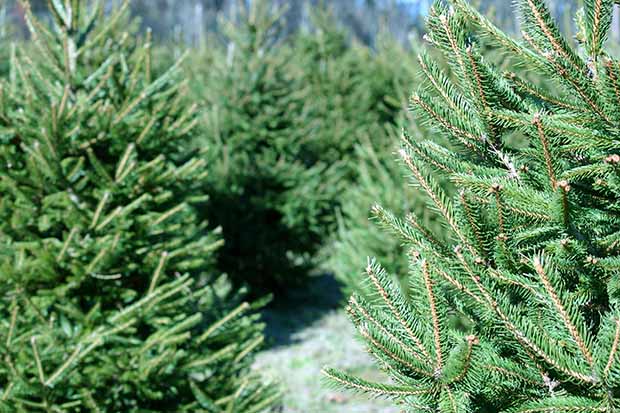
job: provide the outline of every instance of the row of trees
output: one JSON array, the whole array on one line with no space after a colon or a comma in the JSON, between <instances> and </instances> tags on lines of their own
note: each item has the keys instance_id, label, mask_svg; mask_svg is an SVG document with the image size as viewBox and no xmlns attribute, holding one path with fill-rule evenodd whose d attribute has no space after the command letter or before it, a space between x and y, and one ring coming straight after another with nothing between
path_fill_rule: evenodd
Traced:
<instances>
[{"instance_id":1,"label":"row of trees","mask_svg":"<svg viewBox=\"0 0 620 413\"><path fill-rule=\"evenodd\" d=\"M387 26L389 30L403 40L407 37L409 30L415 26L418 17L431 3L427 0L408 1L398 0L363 0L349 1L337 0L326 2L322 0L274 0L269 1L274 7L286 7L283 35L295 32L300 28L310 28L312 9L326 5L332 8L339 21L359 38L372 44L381 26ZM146 0L134 0L131 5L132 14L141 18L144 27L150 27L157 38L179 40L187 44L197 45L204 41L207 34L219 33L222 26L221 17L233 18L243 12L250 2L246 0L160 0L156 1ZM3 0L6 16L19 22L19 17L23 12L19 6L19 0ZM31 1L34 12L40 15L46 14L45 0ZM108 0L110 7L119 0Z\"/></svg>"},{"instance_id":2,"label":"row of trees","mask_svg":"<svg viewBox=\"0 0 620 413\"><path fill-rule=\"evenodd\" d=\"M51 17L50 26L23 3L31 40L0 49L7 57L8 68L2 71L0 187L4 195L0 201L2 290L0 342L6 343L0 371L0 406L7 411L158 411L261 412L277 403L279 388L250 370L253 355L264 339L256 311L265 303L260 294L273 291L277 294L292 283L302 282L331 248L332 235L338 224L345 233L358 223L367 226L368 197L359 201L353 189L360 180L359 161L371 166L375 161L363 151L368 147L385 166L392 157L391 136L398 131L415 60L395 41L378 42L378 53L351 41L347 32L338 28L333 15L320 9L313 14L312 29L294 36L286 36L280 8L259 1L222 26L222 42L178 58L178 49L160 48L130 18L130 1L110 10L89 7L87 1L52 2L42 15ZM346 202L357 203L356 213L336 221L336 210ZM353 259L338 274L359 274L359 265ZM350 236L346 249L365 238L365 231ZM386 245L381 238L369 243L367 253ZM253 300L248 301L243 285L251 285ZM342 277L355 289L360 278Z\"/></svg>"},{"instance_id":3,"label":"row of trees","mask_svg":"<svg viewBox=\"0 0 620 413\"><path fill-rule=\"evenodd\" d=\"M369 229L367 221L370 204L368 200L360 201L354 190L362 178L360 162L372 162L363 152L367 150L375 151L381 164L393 158L393 137L403 123L402 109L406 106L407 90L414 78L415 58L391 38L383 38L374 51L365 46L351 42L347 32L339 28L332 12L316 8L312 17L312 30L292 36L281 35L286 29L280 16L286 10L260 1L244 15L223 27L223 38L216 48L207 48L194 55L188 67L191 72L191 88L198 100L204 100L205 106L202 139L198 140L200 147L209 147L210 174L205 180L210 198L206 210L212 224L223 228L225 243L218 255L218 268L227 273L239 284L248 283L254 293L267 291L279 294L292 284L304 282L311 271L321 267L333 272L339 264L333 245L337 226L347 233L351 219ZM353 218L346 210L338 220L337 212L345 202L359 203ZM338 269L337 274L359 274L359 265L352 262ZM373 254L382 240L376 238L366 253ZM362 232L354 237L364 239Z\"/></svg>"},{"instance_id":4,"label":"row of trees","mask_svg":"<svg viewBox=\"0 0 620 413\"><path fill-rule=\"evenodd\" d=\"M392 378L392 384L371 383L331 369L325 373L337 385L393 398L408 408L439 411L584 412L617 410L619 321L617 316L618 234L617 63L604 48L612 22L614 0L591 0L577 19L579 50L573 49L542 0L520 1L524 38L514 41L465 1L438 2L429 12L429 42L436 48L415 58L395 42L377 41L374 50L355 44L328 13L315 12L310 30L295 36L283 36L282 9L255 1L222 27L221 43L179 59L170 50L154 48L149 33L142 35L131 19L128 1L108 11L83 0L49 1L50 28L22 3L32 40L8 48L9 67L0 80L0 339L0 408L10 412L102 411L265 412L276 404L280 390L251 369L252 355L264 339L256 311L266 300L247 300L242 285L252 284L254 294L302 280L324 252L353 295L348 311L373 355ZM394 137L412 120L400 111L417 74L425 81L410 100L415 121L401 142L402 167L392 164ZM367 211L371 208L378 222L402 239L393 239L367 225ZM370 260L365 278L358 276L366 254L387 261L389 273ZM416 189L401 179L407 168ZM502 71L515 60L518 73Z\"/></svg>"}]
</instances>

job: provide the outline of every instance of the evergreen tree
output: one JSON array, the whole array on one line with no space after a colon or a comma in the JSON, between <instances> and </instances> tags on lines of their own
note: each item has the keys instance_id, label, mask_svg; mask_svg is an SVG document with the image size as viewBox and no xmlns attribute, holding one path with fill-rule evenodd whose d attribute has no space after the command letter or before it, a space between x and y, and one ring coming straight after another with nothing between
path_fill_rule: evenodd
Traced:
<instances>
[{"instance_id":1,"label":"evergreen tree","mask_svg":"<svg viewBox=\"0 0 620 413\"><path fill-rule=\"evenodd\" d=\"M343 195L341 211L338 215L338 228L333 244L328 245L329 267L343 286L343 290L346 296L356 293L369 297L373 294L366 290L360 256L373 256L386 264L386 270L390 275L401 276L405 282L402 286L406 289L406 277L408 265L407 251L398 237L388 234L370 218L371 207L380 199L381 204L401 214L424 207L424 203L416 203L414 199L415 191L403 180L404 170L388 156L375 149L369 141L357 147L359 159L357 164L359 176L356 184L351 186Z\"/></svg>"},{"instance_id":2,"label":"evergreen tree","mask_svg":"<svg viewBox=\"0 0 620 413\"><path fill-rule=\"evenodd\" d=\"M403 107L403 97L414 73L408 64L411 59L403 47L387 34L383 34L377 41L376 49L371 49L352 40L345 30L341 28L329 9L316 8L312 16L312 29L299 35L294 41L294 49L300 51L298 60L304 83L309 88L308 97L305 103L306 112L310 125L309 151L322 160L331 164L343 161L341 167L348 179L355 181L358 173L356 165L358 155L356 147L369 139L374 148L391 154L393 143L385 132L399 123Z\"/></svg>"},{"instance_id":3,"label":"evergreen tree","mask_svg":"<svg viewBox=\"0 0 620 413\"><path fill-rule=\"evenodd\" d=\"M353 117L351 124L356 126L355 155L349 165L355 177L354 184L348 186L342 197L337 231L334 243L327 248L330 258L330 268L341 283L347 296L354 292L360 293L368 298L370 294L365 289L363 265L359 260L360 256L373 256L383 263L387 272L394 275L406 293L408 260L407 251L399 237L386 232L370 218L372 205L378 203L399 215L415 213L437 234L442 234L441 227L435 218L433 211L427 209L420 193L402 178L406 173L402 165L394 162L397 147L395 138L410 119L405 110L411 83L418 81L416 71L420 66L411 50L407 50L385 37L368 64L368 57L360 57L355 67L370 68L361 70L363 74L357 88L366 91L377 90L370 95L379 96L378 90L385 89L386 96L371 101L386 103L371 105L367 108L375 118L367 122L355 122L358 118ZM416 133L431 137L431 132L422 125L416 125ZM356 113L355 105L361 99L351 99L351 112ZM411 43L414 51L420 48L416 41ZM442 187L448 186L442 182ZM358 96L353 92L352 97Z\"/></svg>"},{"instance_id":4,"label":"evergreen tree","mask_svg":"<svg viewBox=\"0 0 620 413\"><path fill-rule=\"evenodd\" d=\"M425 193L430 207L438 211L451 238L447 243L439 240L415 217L401 218L378 206L373 209L377 218L400 234L410 251L410 295L407 301L376 261L369 261L366 280L376 295L372 301L354 295L349 304L350 315L371 352L393 381L389 384L373 383L329 368L324 372L333 384L361 392L393 398L408 411L470 412L616 412L620 404L620 362L617 351L620 340L619 225L619 117L620 63L606 52L605 42L611 22L613 0L587 0L578 17L580 48L574 49L562 35L543 0L518 0L523 30L521 39L510 38L464 0L437 2L429 12L427 41L444 53L454 72L450 77L429 56L422 56L427 84L412 96L411 105L418 118L450 140L455 150L404 133L401 156L416 185ZM519 63L522 71L504 74L484 58L480 44L492 45ZM458 189L451 199L438 186L433 174L448 176ZM537 76L550 87L542 89L527 80Z\"/></svg>"},{"instance_id":5,"label":"evergreen tree","mask_svg":"<svg viewBox=\"0 0 620 413\"><path fill-rule=\"evenodd\" d=\"M0 349L0 410L11 412L265 412L277 397L277 391L259 380L249 369L252 351L262 342L262 327L253 311L259 304L244 303L241 292L232 291L225 278L213 277L212 253L221 243L218 231L207 231L195 212L205 201L200 184L207 172L205 159L191 147L196 122L196 107L187 101L187 85L179 81L179 62L161 75L153 70L150 38L138 40L127 15L128 1L105 17L103 2L71 0L48 2L53 24L50 28L34 17L27 1L22 2L33 42L32 47L20 48L10 61L10 76L0 83Z\"/></svg>"},{"instance_id":6,"label":"evergreen tree","mask_svg":"<svg viewBox=\"0 0 620 413\"><path fill-rule=\"evenodd\" d=\"M295 48L300 51L300 66L311 97L306 104L308 116L311 120L312 152L320 155L327 162L337 164L346 185L338 198L337 228L332 241L327 242L323 250L328 259L326 266L342 284L346 293L354 291L363 292L359 253L375 255L390 261L390 274L396 273L401 265L407 266L407 259L398 239L386 235L369 221L370 207L377 199L402 210L424 206L406 198L413 193L402 180L402 168L392 162L396 151L393 135L402 124L409 86L415 77L413 55L384 33L378 40L376 49L372 50L351 40L345 30L340 27L330 9L317 8L313 10L311 30L300 34L295 41Z\"/></svg>"},{"instance_id":7,"label":"evergreen tree","mask_svg":"<svg viewBox=\"0 0 620 413\"><path fill-rule=\"evenodd\" d=\"M309 98L298 67L294 64L297 56L282 35L284 9L272 9L267 1L261 0L240 11L236 21L228 21L224 26L225 41L194 81L207 103L204 144L211 147L211 171L208 181L208 189L211 199L207 212L210 219L224 230L226 241L219 253L218 266L239 283L249 283L255 291L268 290L302 280L312 265L314 257L333 218L335 200L338 193L335 175L312 144L312 119L305 111L305 101Z\"/></svg>"},{"instance_id":8,"label":"evergreen tree","mask_svg":"<svg viewBox=\"0 0 620 413\"><path fill-rule=\"evenodd\" d=\"M295 71L300 77L299 81L307 90L307 98L304 103L308 136L306 144L307 153L315 159L319 157L331 165L341 161L343 153L352 153L355 143L356 127L362 120L373 116L372 112L351 110L352 99L349 99L358 89L360 79L358 75L360 69L358 55L352 52L351 41L346 31L339 26L331 11L320 6L312 10L310 27L297 34L291 41L293 48L296 52Z\"/></svg>"}]
</instances>

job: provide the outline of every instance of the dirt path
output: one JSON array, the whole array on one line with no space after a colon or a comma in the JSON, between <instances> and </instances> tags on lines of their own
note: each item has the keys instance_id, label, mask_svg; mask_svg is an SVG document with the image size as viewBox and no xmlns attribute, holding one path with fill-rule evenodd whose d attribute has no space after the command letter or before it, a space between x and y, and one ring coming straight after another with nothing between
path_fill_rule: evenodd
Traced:
<instances>
[{"instance_id":1,"label":"dirt path","mask_svg":"<svg viewBox=\"0 0 620 413\"><path fill-rule=\"evenodd\" d=\"M267 325L267 338L271 343L271 347L259 353L254 367L274 377L279 377L283 384L285 392L281 413L397 413L398 409L389 402L380 400L370 400L366 397L333 390L325 386L320 373L322 366L337 367L369 379L385 381L383 374L376 369L375 365L360 343L355 337L354 329L339 305L342 301L338 293L338 287L329 276L317 278L310 287L293 292L266 311L264 315Z\"/></svg>"}]
</instances>

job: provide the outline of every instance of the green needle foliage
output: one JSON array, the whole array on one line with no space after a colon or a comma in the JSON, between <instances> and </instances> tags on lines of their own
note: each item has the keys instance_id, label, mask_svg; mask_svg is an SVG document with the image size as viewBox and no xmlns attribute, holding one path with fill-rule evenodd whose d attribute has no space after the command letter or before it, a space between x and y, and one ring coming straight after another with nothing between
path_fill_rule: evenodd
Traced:
<instances>
[{"instance_id":1,"label":"green needle foliage","mask_svg":"<svg viewBox=\"0 0 620 413\"><path fill-rule=\"evenodd\" d=\"M10 412L265 412L278 396L273 387L262 384L249 369L252 351L262 342L262 325L257 322L256 306L243 302L242 294L233 292L225 279L212 276L212 253L221 243L217 230L208 232L194 210L206 200L200 190L207 171L203 156L190 148L197 120L195 106L187 103L187 86L179 80L179 62L161 75L152 70L150 39L138 40L127 15L128 1L106 17L102 1L70 0L48 2L53 24L50 28L34 17L26 0L22 4L34 44L27 49L18 48L10 63L10 76L0 82L0 327L0 410Z\"/></svg>"},{"instance_id":2,"label":"green needle foliage","mask_svg":"<svg viewBox=\"0 0 620 413\"><path fill-rule=\"evenodd\" d=\"M425 204L414 202L415 191L403 179L405 169L393 161L393 157L385 156L381 151L374 148L370 142L357 146L359 159L358 166L358 182L343 194L342 211L338 216L338 228L333 245L329 245L330 266L335 276L343 285L343 291L347 297L355 292L367 297L371 295L371 291L366 291L360 256L372 256L387 264L386 269L390 275L406 276L408 265L407 249L397 237L387 233L370 218L371 208L377 201L399 214L405 214Z\"/></svg>"},{"instance_id":3,"label":"green needle foliage","mask_svg":"<svg viewBox=\"0 0 620 413\"><path fill-rule=\"evenodd\" d=\"M293 47L297 51L299 71L303 77L302 82L309 90L305 103L307 123L310 129L309 151L322 160L331 164L344 160L342 167L348 179L355 180L357 173L357 156L355 147L369 139L377 148L383 148L394 144L385 134L386 127L397 125L404 106L401 96L411 82L412 70L407 66L408 54L401 46L387 36L382 36L375 51L350 39L328 9L318 8L311 14L312 29L301 33L294 39Z\"/></svg>"},{"instance_id":4,"label":"green needle foliage","mask_svg":"<svg viewBox=\"0 0 620 413\"><path fill-rule=\"evenodd\" d=\"M403 177L407 171L395 161L397 149L395 137L409 120L405 110L407 104L410 84L418 81L417 70L424 66L416 60L415 50L420 48L416 42L412 43L413 50L408 50L386 39L382 39L374 56L360 56L354 67L367 68L361 71L357 87L365 92L351 94L351 106L360 106L360 102L376 102L380 99L360 99L359 94L377 90L370 95L379 96L378 90L383 89L387 96L380 98L383 103L367 105L371 115L361 122L362 116L354 117L349 123L353 127L355 139L354 161L349 164L355 171L354 184L348 186L341 199L341 212L338 217L338 228L334 243L327 248L330 257L329 264L337 279L343 284L346 295L357 292L368 297L368 292L364 290L363 262L359 260L360 256L373 256L383 263L387 272L396 276L406 293L406 279L408 264L407 248L395 234L389 234L370 217L373 204L379 203L397 215L416 214L437 234L444 232L431 211L427 208L417 189L412 187ZM431 136L431 131L419 125L416 132L425 136Z\"/></svg>"},{"instance_id":5,"label":"green needle foliage","mask_svg":"<svg viewBox=\"0 0 620 413\"><path fill-rule=\"evenodd\" d=\"M268 1L255 1L247 8L242 8L237 21L226 22L224 29L225 41L195 81L207 103L204 144L210 147L213 158L207 185L211 200L206 213L214 224L223 228L226 241L218 256L218 266L237 282L250 284L254 291L269 290L302 280L307 273L330 223L338 190L335 166L330 168L313 142L312 120L319 120L305 113L305 105L309 98L299 68L296 64L297 55L282 36L284 9L271 9Z\"/></svg>"},{"instance_id":6,"label":"green needle foliage","mask_svg":"<svg viewBox=\"0 0 620 413\"><path fill-rule=\"evenodd\" d=\"M411 97L411 107L417 117L451 142L453 150L405 133L400 155L415 185L426 195L428 206L440 214L451 240L442 243L416 216L401 218L378 206L373 209L378 220L400 234L410 253L409 300L374 260L367 265L367 282L374 295L371 300L353 295L348 312L371 352L390 377L391 384L372 383L328 368L325 373L335 385L374 395L393 398L406 411L469 412L616 412L620 405L620 229L620 116L620 63L606 53L605 41L611 22L613 0L587 0L578 20L580 49L570 47L542 0L518 0L523 32L519 40L506 35L464 0L438 1L429 12L427 40L444 54L452 69L451 77L427 56L426 84ZM480 44L496 48L519 64L521 73L503 73L485 59ZM434 175L449 177L458 190L452 198L444 194ZM527 80L531 75L541 78L546 86L543 90Z\"/></svg>"}]
</instances>

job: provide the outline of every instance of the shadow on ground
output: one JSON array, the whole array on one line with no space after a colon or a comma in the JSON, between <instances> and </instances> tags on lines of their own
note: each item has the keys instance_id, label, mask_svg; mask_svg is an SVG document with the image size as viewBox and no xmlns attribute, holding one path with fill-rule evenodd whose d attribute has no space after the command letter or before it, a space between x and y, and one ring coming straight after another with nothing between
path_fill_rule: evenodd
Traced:
<instances>
[{"instance_id":1,"label":"shadow on ground","mask_svg":"<svg viewBox=\"0 0 620 413\"><path fill-rule=\"evenodd\" d=\"M378 370L377 366L356 336L355 329L340 306L342 301L338 294L338 287L330 276L316 278L305 290L293 290L285 297L281 297L266 313L268 320L268 332L271 346L258 353L253 367L266 377L280 382L283 392L282 404L275 411L282 413L395 413L400 410L388 401L374 400L366 396L356 395L325 385L321 369L325 366L338 368L368 380L387 383L388 379Z\"/></svg>"},{"instance_id":2,"label":"shadow on ground","mask_svg":"<svg viewBox=\"0 0 620 413\"><path fill-rule=\"evenodd\" d=\"M266 324L266 348L272 348L294 344L300 340L296 333L307 328L324 317L328 312L342 307L344 301L341 291L341 287L331 274L323 274L310 277L305 285L289 289L275 294L274 300L263 312L263 320Z\"/></svg>"},{"instance_id":3,"label":"shadow on ground","mask_svg":"<svg viewBox=\"0 0 620 413\"><path fill-rule=\"evenodd\" d=\"M388 401L373 400L365 396L359 396L326 387L321 372L321 367L328 366L338 368L372 381L386 382L387 378L382 374L356 337L356 333L343 308L345 300L337 282L330 273L311 277L306 285L277 294L275 299L263 312L263 318L266 323L267 344L257 356L254 368L266 376L280 382L284 393L282 403L276 411L282 413L395 413L399 410Z\"/></svg>"}]
</instances>

